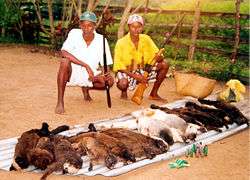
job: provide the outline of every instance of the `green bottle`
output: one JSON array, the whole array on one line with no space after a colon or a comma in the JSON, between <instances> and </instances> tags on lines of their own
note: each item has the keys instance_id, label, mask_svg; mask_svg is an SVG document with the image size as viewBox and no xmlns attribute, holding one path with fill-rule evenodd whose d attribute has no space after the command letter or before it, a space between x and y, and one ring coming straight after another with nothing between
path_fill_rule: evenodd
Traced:
<instances>
[{"instance_id":1,"label":"green bottle","mask_svg":"<svg viewBox=\"0 0 250 180\"><path fill-rule=\"evenodd\" d=\"M206 156L208 155L208 146L206 144L203 149L203 155Z\"/></svg>"}]
</instances>

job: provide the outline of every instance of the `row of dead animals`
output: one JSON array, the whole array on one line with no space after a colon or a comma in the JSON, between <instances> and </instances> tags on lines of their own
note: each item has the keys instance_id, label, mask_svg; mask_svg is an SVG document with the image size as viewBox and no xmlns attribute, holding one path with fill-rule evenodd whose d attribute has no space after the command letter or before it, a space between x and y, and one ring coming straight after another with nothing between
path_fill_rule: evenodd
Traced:
<instances>
[{"instance_id":1,"label":"row of dead animals","mask_svg":"<svg viewBox=\"0 0 250 180\"><path fill-rule=\"evenodd\" d=\"M176 142L189 142L195 140L196 136L210 130L223 131L219 128L225 127L228 128L228 125L235 123L238 125L248 124L248 120L241 112L238 108L231 104L218 101L203 100L199 99L192 98L187 101L186 102L184 107L170 109L166 107L162 107L154 105L151 105L151 107L144 110L131 113L134 118L123 122L116 122L109 124L105 123L99 123L96 127L97 129L110 128L118 128L137 129L138 132L153 138L161 138L170 145Z\"/></svg>"},{"instance_id":2,"label":"row of dead animals","mask_svg":"<svg viewBox=\"0 0 250 180\"><path fill-rule=\"evenodd\" d=\"M108 127L103 124L96 125L90 124L88 132L81 133L71 137L66 137L55 134L69 129L69 126L61 126L51 131L48 130L48 125L44 122L41 129L34 129L23 133L19 139L15 149L14 160L10 170L27 168L30 164L45 171L41 179L46 179L46 177L54 171L62 170L65 173L76 173L82 166L83 161L80 156L88 155L90 159L89 170L92 170L93 165L102 164L111 169L114 167L117 162L122 162L126 164L129 162L134 162L138 159L145 157L150 159L159 154L165 153L174 142L187 142L187 140L194 140L197 134L203 133L207 130L214 129L221 132L220 127L227 126L235 122L239 125L246 123L248 125L248 120L235 106L217 101L199 100L187 101L185 107L172 109L151 105L151 109L147 109L138 113L132 114L135 118L134 120L121 123L113 123ZM127 129L137 129L139 133ZM134 123L134 127L130 126Z\"/></svg>"},{"instance_id":3,"label":"row of dead animals","mask_svg":"<svg viewBox=\"0 0 250 180\"><path fill-rule=\"evenodd\" d=\"M44 122L41 129L34 129L24 132L18 140L15 149L13 164L11 165L10 170L19 170L27 168L30 164L42 170L45 170L41 179L46 179L48 175L49 175L55 171L61 171L64 173L77 173L84 163L81 157L86 155L90 158L89 171L91 171L94 165L101 164L106 166L107 168L112 169L119 162L126 164L130 162L136 162L136 159L145 157L151 159L157 155L166 152L169 148L168 144L161 140L151 138L142 134L121 128L111 128L98 132L97 133L93 124L89 124L89 130L95 132L84 132L71 137L68 137L56 134L69 128L66 126L61 126L57 128L56 133L51 133L48 129L48 124Z\"/></svg>"}]
</instances>

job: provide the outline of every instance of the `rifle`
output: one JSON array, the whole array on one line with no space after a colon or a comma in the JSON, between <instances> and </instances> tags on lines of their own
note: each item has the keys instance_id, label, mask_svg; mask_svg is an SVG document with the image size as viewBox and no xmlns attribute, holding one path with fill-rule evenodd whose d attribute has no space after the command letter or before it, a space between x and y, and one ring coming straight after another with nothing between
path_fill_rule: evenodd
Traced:
<instances>
[{"instance_id":1,"label":"rifle","mask_svg":"<svg viewBox=\"0 0 250 180\"><path fill-rule=\"evenodd\" d=\"M108 70L107 66L106 51L105 41L105 37L103 34L103 52L104 68L104 75L106 78ZM109 108L111 108L111 101L110 90L109 90L110 88L107 81L105 81L105 87L107 99L107 103Z\"/></svg>"},{"instance_id":2,"label":"rifle","mask_svg":"<svg viewBox=\"0 0 250 180\"><path fill-rule=\"evenodd\" d=\"M185 14L183 14L181 18L176 25L172 30L163 43L160 47L162 48L156 53L156 54L149 64L146 64L144 70L143 76L146 78L147 78L149 74L156 62L156 57L161 56L164 50L164 46L168 43L169 43L170 39L176 30L179 25L183 20L185 16ZM134 94L133 95L131 99L132 101L139 105L142 103L143 95L145 90L148 86L148 83L139 83L137 88L136 89Z\"/></svg>"}]
</instances>

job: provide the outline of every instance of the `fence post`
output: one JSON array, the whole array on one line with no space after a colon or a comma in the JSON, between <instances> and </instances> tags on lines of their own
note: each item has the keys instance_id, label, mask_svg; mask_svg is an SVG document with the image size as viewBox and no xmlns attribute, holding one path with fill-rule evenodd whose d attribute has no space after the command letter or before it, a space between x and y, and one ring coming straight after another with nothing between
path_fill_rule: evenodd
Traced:
<instances>
[{"instance_id":1,"label":"fence post","mask_svg":"<svg viewBox=\"0 0 250 180\"><path fill-rule=\"evenodd\" d=\"M182 21L178 27L177 32L177 36L176 37L177 39L174 50L174 60L176 60L179 50L180 46L179 48L180 44L181 39L180 41L181 35ZM181 18L182 13L178 13L178 22Z\"/></svg>"},{"instance_id":2,"label":"fence post","mask_svg":"<svg viewBox=\"0 0 250 180\"><path fill-rule=\"evenodd\" d=\"M237 50L238 52L240 37L240 4L241 0L236 0L235 4L236 8L235 19L235 42L231 57L231 62L234 63L236 62Z\"/></svg>"},{"instance_id":3,"label":"fence post","mask_svg":"<svg viewBox=\"0 0 250 180\"><path fill-rule=\"evenodd\" d=\"M191 43L189 49L188 56L188 60L193 60L193 59L195 48L196 41L198 33L200 21L200 1L198 0L197 3L195 10L193 25L191 39Z\"/></svg>"}]
</instances>

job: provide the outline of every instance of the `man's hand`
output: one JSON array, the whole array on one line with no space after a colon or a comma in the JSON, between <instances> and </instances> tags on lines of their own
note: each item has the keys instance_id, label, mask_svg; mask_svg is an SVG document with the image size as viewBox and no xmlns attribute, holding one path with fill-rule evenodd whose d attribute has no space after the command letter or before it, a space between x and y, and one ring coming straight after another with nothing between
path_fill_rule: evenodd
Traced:
<instances>
[{"instance_id":1,"label":"man's hand","mask_svg":"<svg viewBox=\"0 0 250 180\"><path fill-rule=\"evenodd\" d=\"M88 71L89 76L89 80L93 82L94 80L94 74L92 70L88 65L86 68L87 73Z\"/></svg>"},{"instance_id":2,"label":"man's hand","mask_svg":"<svg viewBox=\"0 0 250 180\"><path fill-rule=\"evenodd\" d=\"M107 81L113 80L113 78L109 72L105 75L104 76L104 80Z\"/></svg>"},{"instance_id":3,"label":"man's hand","mask_svg":"<svg viewBox=\"0 0 250 180\"><path fill-rule=\"evenodd\" d=\"M147 78L142 75L138 74L133 74L133 78L137 80L138 82L143 83L147 83Z\"/></svg>"}]
</instances>

